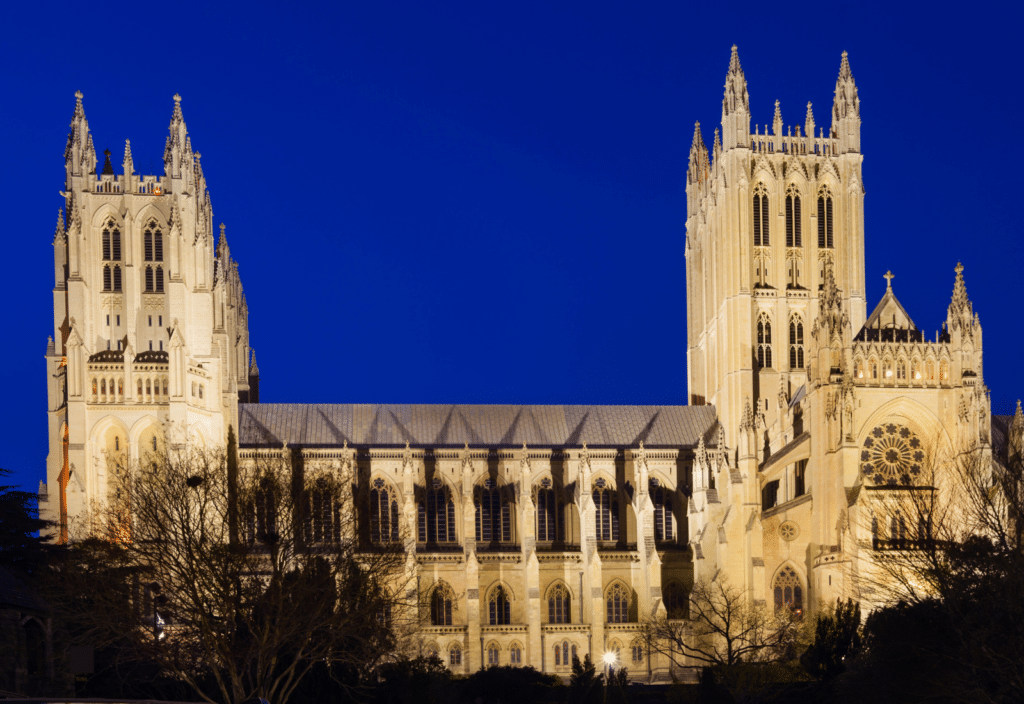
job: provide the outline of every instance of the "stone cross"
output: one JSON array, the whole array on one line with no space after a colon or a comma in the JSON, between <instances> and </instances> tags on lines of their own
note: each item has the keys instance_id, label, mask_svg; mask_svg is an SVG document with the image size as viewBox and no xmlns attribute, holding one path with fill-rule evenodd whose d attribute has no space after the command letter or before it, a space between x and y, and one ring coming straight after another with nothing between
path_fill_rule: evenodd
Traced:
<instances>
[{"instance_id":1,"label":"stone cross","mask_svg":"<svg viewBox=\"0 0 1024 704\"><path fill-rule=\"evenodd\" d=\"M887 281L887 290L891 290L891 280L895 277L890 270L883 276Z\"/></svg>"}]
</instances>

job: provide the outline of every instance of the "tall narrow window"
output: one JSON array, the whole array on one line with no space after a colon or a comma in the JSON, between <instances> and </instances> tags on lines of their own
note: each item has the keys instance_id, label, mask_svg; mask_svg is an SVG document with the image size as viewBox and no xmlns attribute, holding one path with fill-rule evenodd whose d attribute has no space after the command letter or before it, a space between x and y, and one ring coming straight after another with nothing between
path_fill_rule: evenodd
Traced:
<instances>
[{"instance_id":1,"label":"tall narrow window","mask_svg":"<svg viewBox=\"0 0 1024 704\"><path fill-rule=\"evenodd\" d=\"M507 498L493 480L488 479L483 487L478 487L476 491L476 528L477 542L511 542L511 507Z\"/></svg>"},{"instance_id":2,"label":"tall narrow window","mask_svg":"<svg viewBox=\"0 0 1024 704\"><path fill-rule=\"evenodd\" d=\"M827 187L819 191L817 205L818 237L818 246L822 248L834 248L833 225L833 199L831 194Z\"/></svg>"},{"instance_id":3,"label":"tall narrow window","mask_svg":"<svg viewBox=\"0 0 1024 704\"><path fill-rule=\"evenodd\" d=\"M595 483L592 496L595 507L595 518L596 536L598 540L607 541L619 541L619 533L618 503L616 499L614 488L607 486L604 478L598 478Z\"/></svg>"},{"instance_id":4,"label":"tall narrow window","mask_svg":"<svg viewBox=\"0 0 1024 704\"><path fill-rule=\"evenodd\" d=\"M790 368L796 370L804 368L804 331L801 317L797 314L793 314L790 319L789 338L790 336Z\"/></svg>"},{"instance_id":5,"label":"tall narrow window","mask_svg":"<svg viewBox=\"0 0 1024 704\"><path fill-rule=\"evenodd\" d=\"M753 224L754 246L769 246L769 217L768 194L767 190L763 183L759 183L754 189L753 202Z\"/></svg>"},{"instance_id":6,"label":"tall narrow window","mask_svg":"<svg viewBox=\"0 0 1024 704\"><path fill-rule=\"evenodd\" d=\"M164 290L164 283L163 266L155 266L155 291L161 294Z\"/></svg>"},{"instance_id":7,"label":"tall narrow window","mask_svg":"<svg viewBox=\"0 0 1024 704\"><path fill-rule=\"evenodd\" d=\"M503 586L499 585L491 592L489 600L489 621L490 625L508 625L511 623L510 612L510 600L507 592Z\"/></svg>"},{"instance_id":8,"label":"tall narrow window","mask_svg":"<svg viewBox=\"0 0 1024 704\"><path fill-rule=\"evenodd\" d=\"M150 265L145 268L145 284L144 288L145 292L154 292L154 286L153 269Z\"/></svg>"},{"instance_id":9,"label":"tall narrow window","mask_svg":"<svg viewBox=\"0 0 1024 704\"><path fill-rule=\"evenodd\" d=\"M756 351L758 364L759 368L770 368L773 366L772 355L772 337L771 322L769 314L763 311L758 316L756 331L757 337L757 347Z\"/></svg>"},{"instance_id":10,"label":"tall narrow window","mask_svg":"<svg viewBox=\"0 0 1024 704\"><path fill-rule=\"evenodd\" d=\"M650 480L651 486L651 495L654 506L654 529L656 541L670 541L674 539L674 531L672 497L671 492L666 488L661 486L657 477Z\"/></svg>"},{"instance_id":11,"label":"tall narrow window","mask_svg":"<svg viewBox=\"0 0 1024 704\"><path fill-rule=\"evenodd\" d=\"M103 268L103 291L112 291L112 269L110 265L105 265Z\"/></svg>"},{"instance_id":12,"label":"tall narrow window","mask_svg":"<svg viewBox=\"0 0 1024 704\"><path fill-rule=\"evenodd\" d=\"M369 538L371 542L378 543L398 541L399 537L398 521L399 519L397 497L386 486L383 480L379 478L374 481L369 493Z\"/></svg>"},{"instance_id":13,"label":"tall narrow window","mask_svg":"<svg viewBox=\"0 0 1024 704\"><path fill-rule=\"evenodd\" d=\"M337 543L341 540L340 505L327 481L319 481L307 492L306 521L306 531L305 538L307 542L316 544Z\"/></svg>"},{"instance_id":14,"label":"tall narrow window","mask_svg":"<svg viewBox=\"0 0 1024 704\"><path fill-rule=\"evenodd\" d=\"M454 503L448 490L439 479L435 478L430 489L425 491L424 499L418 503L419 541L427 543L443 543L455 541L455 514Z\"/></svg>"},{"instance_id":15,"label":"tall narrow window","mask_svg":"<svg viewBox=\"0 0 1024 704\"><path fill-rule=\"evenodd\" d=\"M548 599L549 623L558 624L565 624L570 622L570 596L567 588L561 584L557 584L550 589L548 593Z\"/></svg>"},{"instance_id":16,"label":"tall narrow window","mask_svg":"<svg viewBox=\"0 0 1024 704\"><path fill-rule=\"evenodd\" d=\"M565 541L563 516L564 512L564 505L558 499L558 491L552 487L552 481L548 478L544 478L536 495L537 517L537 541Z\"/></svg>"},{"instance_id":17,"label":"tall narrow window","mask_svg":"<svg viewBox=\"0 0 1024 704\"><path fill-rule=\"evenodd\" d=\"M431 624L435 626L452 626L453 593L449 586L442 581L435 589L430 602L431 612Z\"/></svg>"},{"instance_id":18,"label":"tall narrow window","mask_svg":"<svg viewBox=\"0 0 1024 704\"><path fill-rule=\"evenodd\" d=\"M681 619L687 617L689 608L688 595L685 589L677 582L672 581L664 589L664 604L669 619Z\"/></svg>"},{"instance_id":19,"label":"tall narrow window","mask_svg":"<svg viewBox=\"0 0 1024 704\"><path fill-rule=\"evenodd\" d=\"M607 617L606 623L625 623L629 622L629 613L630 599L629 590L621 583L617 582L609 589L606 597Z\"/></svg>"},{"instance_id":20,"label":"tall narrow window","mask_svg":"<svg viewBox=\"0 0 1024 704\"><path fill-rule=\"evenodd\" d=\"M786 201L786 243L787 247L802 247L801 218L801 210L800 197L795 186L791 185L787 190Z\"/></svg>"}]
</instances>

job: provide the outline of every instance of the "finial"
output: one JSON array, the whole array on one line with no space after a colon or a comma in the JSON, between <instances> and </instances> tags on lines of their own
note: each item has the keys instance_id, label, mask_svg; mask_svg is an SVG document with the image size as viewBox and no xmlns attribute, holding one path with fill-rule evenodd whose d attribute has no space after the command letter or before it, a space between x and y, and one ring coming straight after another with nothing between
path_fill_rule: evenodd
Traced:
<instances>
[{"instance_id":1,"label":"finial","mask_svg":"<svg viewBox=\"0 0 1024 704\"><path fill-rule=\"evenodd\" d=\"M79 90L75 90L77 91L74 93L74 97L75 95L77 101L81 101L82 100L84 96L82 92Z\"/></svg>"},{"instance_id":2,"label":"finial","mask_svg":"<svg viewBox=\"0 0 1024 704\"><path fill-rule=\"evenodd\" d=\"M964 270L962 263L958 262L957 266L955 267L955 271L958 276L962 275L962 271Z\"/></svg>"},{"instance_id":3,"label":"finial","mask_svg":"<svg viewBox=\"0 0 1024 704\"><path fill-rule=\"evenodd\" d=\"M889 269L883 277L887 280L887 291L892 291L891 280L896 276L890 272L892 271Z\"/></svg>"},{"instance_id":4,"label":"finial","mask_svg":"<svg viewBox=\"0 0 1024 704\"><path fill-rule=\"evenodd\" d=\"M175 103L180 103L182 99L180 95L181 94L175 93L174 97L173 95L173 101L174 99ZM845 53L844 51L844 55L845 57Z\"/></svg>"},{"instance_id":5,"label":"finial","mask_svg":"<svg viewBox=\"0 0 1024 704\"><path fill-rule=\"evenodd\" d=\"M742 70L738 56L738 47L734 44L731 48L731 53L729 71L730 74L735 73L742 73Z\"/></svg>"},{"instance_id":6,"label":"finial","mask_svg":"<svg viewBox=\"0 0 1024 704\"><path fill-rule=\"evenodd\" d=\"M59 207L58 212L58 216L57 220L56 231L58 234L64 231L65 225L64 227L63 209Z\"/></svg>"}]
</instances>

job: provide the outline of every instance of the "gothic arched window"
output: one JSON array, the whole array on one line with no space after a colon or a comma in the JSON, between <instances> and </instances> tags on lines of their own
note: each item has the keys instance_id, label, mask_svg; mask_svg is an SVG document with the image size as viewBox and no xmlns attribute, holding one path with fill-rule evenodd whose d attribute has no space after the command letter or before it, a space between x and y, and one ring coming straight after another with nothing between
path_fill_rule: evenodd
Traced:
<instances>
[{"instance_id":1,"label":"gothic arched window","mask_svg":"<svg viewBox=\"0 0 1024 704\"><path fill-rule=\"evenodd\" d=\"M769 315L766 311L762 311L759 315L757 321L757 359L759 368L770 368L773 366L772 353L772 333L771 320Z\"/></svg>"},{"instance_id":2,"label":"gothic arched window","mask_svg":"<svg viewBox=\"0 0 1024 704\"><path fill-rule=\"evenodd\" d=\"M564 504L559 500L558 491L552 485L550 478L544 477L536 493L537 521L537 541L565 541L564 518Z\"/></svg>"},{"instance_id":3,"label":"gothic arched window","mask_svg":"<svg viewBox=\"0 0 1024 704\"><path fill-rule=\"evenodd\" d=\"M250 545L257 542L264 543L272 542L277 537L277 499L278 493L271 479L263 479L257 485L249 500L244 505L245 529L245 539ZM152 439L155 447L156 439L154 435Z\"/></svg>"},{"instance_id":4,"label":"gothic arched window","mask_svg":"<svg viewBox=\"0 0 1024 704\"><path fill-rule=\"evenodd\" d=\"M562 584L557 584L550 589L548 593L548 622L554 624L565 624L571 622L570 605L570 595L568 589Z\"/></svg>"},{"instance_id":5,"label":"gothic arched window","mask_svg":"<svg viewBox=\"0 0 1024 704\"><path fill-rule=\"evenodd\" d=\"M462 664L462 654L461 647L456 644L452 644L449 653L449 662L450 666L457 666Z\"/></svg>"},{"instance_id":6,"label":"gothic arched window","mask_svg":"<svg viewBox=\"0 0 1024 704\"><path fill-rule=\"evenodd\" d=\"M153 267L146 265L144 275L144 292L154 292L154 284Z\"/></svg>"},{"instance_id":7,"label":"gothic arched window","mask_svg":"<svg viewBox=\"0 0 1024 704\"><path fill-rule=\"evenodd\" d=\"M503 586L499 585L492 590L489 599L489 625L507 625L511 623L510 599L506 590Z\"/></svg>"},{"instance_id":8,"label":"gothic arched window","mask_svg":"<svg viewBox=\"0 0 1024 704\"><path fill-rule=\"evenodd\" d=\"M799 193L795 185L791 185L787 190L786 201L786 243L787 247L802 247L801 216L801 206Z\"/></svg>"},{"instance_id":9,"label":"gothic arched window","mask_svg":"<svg viewBox=\"0 0 1024 704\"><path fill-rule=\"evenodd\" d=\"M595 507L595 520L596 536L598 540L607 541L619 541L619 525L618 504L616 492L612 487L608 486L603 478L598 478L595 482L592 496Z\"/></svg>"},{"instance_id":10,"label":"gothic arched window","mask_svg":"<svg viewBox=\"0 0 1024 704\"><path fill-rule=\"evenodd\" d=\"M383 480L379 478L374 481L369 493L369 538L371 542L376 543L390 542L399 540L399 510L396 496L390 488L386 486Z\"/></svg>"},{"instance_id":11,"label":"gothic arched window","mask_svg":"<svg viewBox=\"0 0 1024 704\"><path fill-rule=\"evenodd\" d=\"M112 291L117 292L122 292L122 274L120 265L115 264L112 268L113 277L112 286Z\"/></svg>"},{"instance_id":12,"label":"gothic arched window","mask_svg":"<svg viewBox=\"0 0 1024 704\"><path fill-rule=\"evenodd\" d=\"M155 287L155 292L162 293L164 290L164 281L163 266L156 266L154 271Z\"/></svg>"},{"instance_id":13,"label":"gothic arched window","mask_svg":"<svg viewBox=\"0 0 1024 704\"><path fill-rule=\"evenodd\" d=\"M635 638L631 645L631 651L632 663L637 664L642 663L644 659L644 654L645 648L642 640Z\"/></svg>"},{"instance_id":14,"label":"gothic arched window","mask_svg":"<svg viewBox=\"0 0 1024 704\"><path fill-rule=\"evenodd\" d=\"M326 543L338 543L341 539L341 508L334 491L327 480L321 479L314 484L307 492L305 531L305 537L308 542L321 544Z\"/></svg>"},{"instance_id":15,"label":"gothic arched window","mask_svg":"<svg viewBox=\"0 0 1024 704\"><path fill-rule=\"evenodd\" d=\"M509 665L522 665L522 649L520 645L514 642L510 647L509 652Z\"/></svg>"},{"instance_id":16,"label":"gothic arched window","mask_svg":"<svg viewBox=\"0 0 1024 704\"><path fill-rule=\"evenodd\" d=\"M112 268L108 265L103 266L103 291L107 292L112 291Z\"/></svg>"},{"instance_id":17,"label":"gothic arched window","mask_svg":"<svg viewBox=\"0 0 1024 704\"><path fill-rule=\"evenodd\" d=\"M818 243L819 248L834 248L833 225L833 200L832 195L827 186L818 191L817 209Z\"/></svg>"},{"instance_id":18,"label":"gothic arched window","mask_svg":"<svg viewBox=\"0 0 1024 704\"><path fill-rule=\"evenodd\" d=\"M754 190L753 201L753 232L754 246L769 246L769 212L768 193L766 188L763 183L758 183Z\"/></svg>"},{"instance_id":19,"label":"gothic arched window","mask_svg":"<svg viewBox=\"0 0 1024 704\"><path fill-rule=\"evenodd\" d=\"M628 588L623 583L617 582L610 587L606 596L607 617L606 623L625 623L629 622L629 617L630 597Z\"/></svg>"},{"instance_id":20,"label":"gothic arched window","mask_svg":"<svg viewBox=\"0 0 1024 704\"><path fill-rule=\"evenodd\" d=\"M512 538L511 521L511 506L505 493L492 479L488 479L482 487L477 487L475 500L476 536L478 542L511 542Z\"/></svg>"},{"instance_id":21,"label":"gothic arched window","mask_svg":"<svg viewBox=\"0 0 1024 704\"><path fill-rule=\"evenodd\" d=\"M424 498L418 504L418 518L419 538L420 542L431 543L456 542L455 525L455 506L449 491L443 484L440 479L434 478L431 488L425 491Z\"/></svg>"},{"instance_id":22,"label":"gothic arched window","mask_svg":"<svg viewBox=\"0 0 1024 704\"><path fill-rule=\"evenodd\" d=\"M787 565L777 575L774 584L774 594L775 610L779 611L786 607L798 616L802 613L802 589L800 580L794 569Z\"/></svg>"},{"instance_id":23,"label":"gothic arched window","mask_svg":"<svg viewBox=\"0 0 1024 704\"><path fill-rule=\"evenodd\" d=\"M789 335L790 349L790 369L804 369L804 332L802 319L798 314L793 314L790 319Z\"/></svg>"},{"instance_id":24,"label":"gothic arched window","mask_svg":"<svg viewBox=\"0 0 1024 704\"><path fill-rule=\"evenodd\" d=\"M446 583L442 582L434 589L430 602L430 611L431 624L435 626L452 626L453 593L450 587Z\"/></svg>"},{"instance_id":25,"label":"gothic arched window","mask_svg":"<svg viewBox=\"0 0 1024 704\"><path fill-rule=\"evenodd\" d=\"M148 261L163 262L163 247L162 234L155 221L151 221L146 227L144 234L144 261Z\"/></svg>"},{"instance_id":26,"label":"gothic arched window","mask_svg":"<svg viewBox=\"0 0 1024 704\"><path fill-rule=\"evenodd\" d=\"M487 648L487 666L495 666L499 665L499 646L495 643L490 643Z\"/></svg>"},{"instance_id":27,"label":"gothic arched window","mask_svg":"<svg viewBox=\"0 0 1024 704\"><path fill-rule=\"evenodd\" d=\"M103 261L121 261L121 234L113 220L108 220L102 232L102 237Z\"/></svg>"},{"instance_id":28,"label":"gothic arched window","mask_svg":"<svg viewBox=\"0 0 1024 704\"><path fill-rule=\"evenodd\" d=\"M672 496L672 492L666 488L661 486L658 478L652 478L650 482L651 486L651 496L654 507L654 529L656 541L673 541L675 536L674 531Z\"/></svg>"}]
</instances>

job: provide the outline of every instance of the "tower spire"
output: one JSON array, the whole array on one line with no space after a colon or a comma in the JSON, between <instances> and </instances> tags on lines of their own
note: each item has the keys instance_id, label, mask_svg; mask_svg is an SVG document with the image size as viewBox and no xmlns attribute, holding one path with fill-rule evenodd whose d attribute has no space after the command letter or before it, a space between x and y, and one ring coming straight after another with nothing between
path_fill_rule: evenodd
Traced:
<instances>
[{"instance_id":1,"label":"tower spire","mask_svg":"<svg viewBox=\"0 0 1024 704\"><path fill-rule=\"evenodd\" d=\"M67 190L71 190L70 177L83 175L83 171L91 174L95 168L95 155L83 104L83 95L81 91L76 91L74 95L76 100L72 120L70 124L71 130L66 141L65 158L68 182L66 186Z\"/></svg>"},{"instance_id":2,"label":"tower spire","mask_svg":"<svg viewBox=\"0 0 1024 704\"><path fill-rule=\"evenodd\" d=\"M832 115L832 136L839 138L839 153L859 152L860 138L860 119L859 100L857 88L850 66L847 52L843 51L840 69L836 83Z\"/></svg>"},{"instance_id":3,"label":"tower spire","mask_svg":"<svg viewBox=\"0 0 1024 704\"><path fill-rule=\"evenodd\" d=\"M691 183L700 183L707 179L710 171L709 166L708 151L703 141L699 121L695 123L694 134L689 157L688 177Z\"/></svg>"},{"instance_id":4,"label":"tower spire","mask_svg":"<svg viewBox=\"0 0 1024 704\"><path fill-rule=\"evenodd\" d=\"M775 108L773 120L773 134L779 137L782 133L783 123L780 106L780 100L775 100Z\"/></svg>"},{"instance_id":5,"label":"tower spire","mask_svg":"<svg viewBox=\"0 0 1024 704\"><path fill-rule=\"evenodd\" d=\"M180 178L182 174L182 168L191 160L190 145L188 141L188 135L181 108L181 96L177 93L173 96L174 106L169 127L169 135L165 150L165 173L173 178Z\"/></svg>"},{"instance_id":6,"label":"tower spire","mask_svg":"<svg viewBox=\"0 0 1024 704\"><path fill-rule=\"evenodd\" d=\"M749 142L749 129L750 123L749 98L745 76L739 60L737 46L733 44L726 78L722 109L722 138L723 150L727 151L735 147L746 147Z\"/></svg>"},{"instance_id":7,"label":"tower spire","mask_svg":"<svg viewBox=\"0 0 1024 704\"><path fill-rule=\"evenodd\" d=\"M950 330L957 330L962 326L969 331L973 318L973 307L967 293L964 279L962 275L964 268L959 261L955 269L956 275L952 297L948 312L948 326Z\"/></svg>"}]
</instances>

